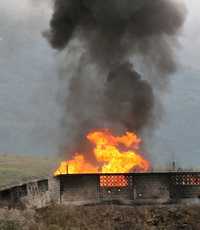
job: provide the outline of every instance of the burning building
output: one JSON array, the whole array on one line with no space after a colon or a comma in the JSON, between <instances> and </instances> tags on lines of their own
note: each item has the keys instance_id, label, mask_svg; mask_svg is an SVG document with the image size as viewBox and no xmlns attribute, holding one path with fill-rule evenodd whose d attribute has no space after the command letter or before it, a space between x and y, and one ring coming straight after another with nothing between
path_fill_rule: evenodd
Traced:
<instances>
[{"instance_id":1,"label":"burning building","mask_svg":"<svg viewBox=\"0 0 200 230\"><path fill-rule=\"evenodd\" d=\"M151 172L151 166L149 161L142 156L140 149L141 140L133 133L128 132L124 135L120 136L114 136L107 130L90 132L86 138L95 146L92 152L95 157L96 161L91 162L84 157L90 154L74 154L74 159L67 161L63 161L55 172L54 175L59 188L59 198L57 195L57 201L67 204L93 204L106 202L126 204L132 205L137 204L164 204L175 203L187 199L200 199L200 172L179 172L175 170L166 172Z\"/></svg>"},{"instance_id":2,"label":"burning building","mask_svg":"<svg viewBox=\"0 0 200 230\"><path fill-rule=\"evenodd\" d=\"M132 205L141 204L173 204L181 202L187 199L198 201L200 197L200 172L180 172L176 171L166 172L152 172L150 163L140 151L141 140L133 133L128 132L120 136L114 136L107 130L89 132L86 137L93 147L91 151L86 154L82 153L78 153L74 154L72 159L67 161L63 161L55 172L53 178L31 181L0 190L0 205L16 206L21 205L40 207L46 206L52 202L74 205L85 205L109 203ZM91 158L85 158L91 154Z\"/></svg>"},{"instance_id":3,"label":"burning building","mask_svg":"<svg viewBox=\"0 0 200 230\"><path fill-rule=\"evenodd\" d=\"M62 78L67 84L66 95L62 95L64 99L66 112L63 116L62 124L63 132L63 147L62 152L66 154L63 159L70 159L70 165L66 166L67 160L61 164L60 170L68 168L67 172L84 173L93 172L118 173L147 171L150 167L149 159L151 158L146 145L146 138L150 138L153 130L159 122L163 111L160 99L168 83L168 77L176 71L176 50L178 42L177 38L185 20L186 10L183 2L178 0L157 0L153 1L145 0L104 0L55 0L49 31L45 33L52 47L66 54L63 61ZM123 141L136 135L132 143ZM96 144L96 148L91 152L90 143ZM138 140L142 146L137 153ZM105 144L101 141L114 142ZM101 130L109 130L110 134ZM100 139L99 135L105 135ZM137 136L141 137L142 141Z\"/></svg>"},{"instance_id":4,"label":"burning building","mask_svg":"<svg viewBox=\"0 0 200 230\"><path fill-rule=\"evenodd\" d=\"M166 173L138 173L116 174L90 174L62 175L55 177L60 186L60 193L59 202L67 204L94 204L107 202L133 205L136 204L165 204L176 203L180 201L184 201L186 199L200 199L200 173L196 172L170 172Z\"/></svg>"},{"instance_id":5,"label":"burning building","mask_svg":"<svg viewBox=\"0 0 200 230\"><path fill-rule=\"evenodd\" d=\"M70 205L79 205L108 204L124 204L128 205L147 204L176 204L182 202L195 200L195 202L199 202L200 194L200 172L165 172L161 173L157 172L153 173L147 172L145 173L103 174L68 174L55 176L54 178L45 179L30 181L26 183L15 185L13 187L3 188L0 191L0 206L17 207L23 205L23 206L40 208L41 207L47 206L53 202Z\"/></svg>"},{"instance_id":6,"label":"burning building","mask_svg":"<svg viewBox=\"0 0 200 230\"><path fill-rule=\"evenodd\" d=\"M176 201L183 198L198 198L200 194L200 173L177 172L155 173L151 172L150 154L146 145L146 139L159 122L162 109L160 99L168 84L169 76L176 71L176 57L175 53L178 42L177 37L184 23L186 12L183 1L175 0L81 0L55 0L53 13L49 31L45 33L52 47L67 53L64 63L65 67L62 72L63 78L67 83L65 99L66 111L62 122L64 142L64 160L55 172L54 183L50 190L52 199L62 203L85 202L121 201L129 203L166 203ZM74 62L76 50L80 59ZM73 59L69 66L68 59Z\"/></svg>"}]
</instances>

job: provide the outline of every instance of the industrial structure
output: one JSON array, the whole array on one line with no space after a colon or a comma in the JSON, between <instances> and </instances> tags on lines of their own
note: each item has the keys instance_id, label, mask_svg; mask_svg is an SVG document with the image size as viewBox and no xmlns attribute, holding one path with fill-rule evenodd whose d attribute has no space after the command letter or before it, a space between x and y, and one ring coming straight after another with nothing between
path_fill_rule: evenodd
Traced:
<instances>
[{"instance_id":1,"label":"industrial structure","mask_svg":"<svg viewBox=\"0 0 200 230\"><path fill-rule=\"evenodd\" d=\"M160 204L177 203L185 199L200 199L200 172L167 172L165 173L139 173L117 174L78 174L70 175L72 174L60 175L52 178L36 180L31 182L13 186L10 188L5 188L0 191L0 205L18 206L22 204L26 206L42 207L47 205L52 202L67 204L83 205L86 204L95 204L108 202L109 203L119 203L132 205L139 204Z\"/></svg>"}]
</instances>

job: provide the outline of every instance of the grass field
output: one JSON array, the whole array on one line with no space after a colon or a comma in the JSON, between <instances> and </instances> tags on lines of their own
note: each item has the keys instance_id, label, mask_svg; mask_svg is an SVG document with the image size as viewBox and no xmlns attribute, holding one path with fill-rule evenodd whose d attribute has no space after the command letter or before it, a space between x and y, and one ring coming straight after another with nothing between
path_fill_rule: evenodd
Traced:
<instances>
[{"instance_id":1,"label":"grass field","mask_svg":"<svg viewBox=\"0 0 200 230\"><path fill-rule=\"evenodd\" d=\"M56 163L56 158L50 157L30 156L26 156L7 154L0 154L0 188L7 186L16 184L35 178L46 177L50 175L55 167Z\"/></svg>"}]
</instances>

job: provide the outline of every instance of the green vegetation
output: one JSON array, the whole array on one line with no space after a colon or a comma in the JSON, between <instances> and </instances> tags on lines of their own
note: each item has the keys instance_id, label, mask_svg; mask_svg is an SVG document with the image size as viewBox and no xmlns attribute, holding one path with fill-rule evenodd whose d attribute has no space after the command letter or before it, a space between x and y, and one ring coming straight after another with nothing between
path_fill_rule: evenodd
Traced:
<instances>
[{"instance_id":1,"label":"green vegetation","mask_svg":"<svg viewBox=\"0 0 200 230\"><path fill-rule=\"evenodd\" d=\"M8 154L0 154L0 188L1 188L5 186L13 185L35 178L46 177L52 173L55 166L56 159L52 157L29 156L16 155Z\"/></svg>"}]
</instances>

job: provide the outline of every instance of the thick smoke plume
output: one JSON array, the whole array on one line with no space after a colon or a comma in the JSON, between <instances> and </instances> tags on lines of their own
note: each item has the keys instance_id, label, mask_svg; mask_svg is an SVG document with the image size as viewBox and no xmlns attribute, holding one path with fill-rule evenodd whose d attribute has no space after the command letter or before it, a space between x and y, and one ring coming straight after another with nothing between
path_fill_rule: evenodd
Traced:
<instances>
[{"instance_id":1,"label":"thick smoke plume","mask_svg":"<svg viewBox=\"0 0 200 230\"><path fill-rule=\"evenodd\" d=\"M77 148L78 143L83 148L81 141L86 132L91 129L106 127L111 128L117 132L124 130L135 131L141 133L144 128L151 126L155 123L157 117L154 109L157 99L154 92L156 87L167 83L167 76L173 73L176 69L175 53L174 53L177 42L176 37L184 22L185 16L185 9L182 1L176 0L55 0L54 11L50 24L50 29L48 33L48 38L53 48L62 50L66 47L73 41L78 40L81 42L84 52L79 62L79 68L70 81L69 93L67 99L67 118L65 122L70 130L68 138L68 149ZM134 57L139 57L145 73L148 72L149 75L143 77L137 72L132 63ZM88 75L92 72L93 78L89 79L84 71L87 67L88 62L96 65L95 70L89 70Z\"/></svg>"}]
</instances>

